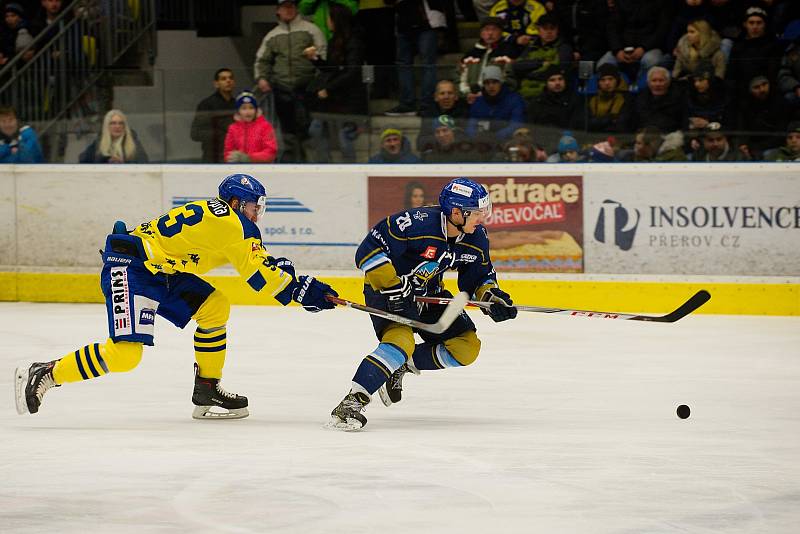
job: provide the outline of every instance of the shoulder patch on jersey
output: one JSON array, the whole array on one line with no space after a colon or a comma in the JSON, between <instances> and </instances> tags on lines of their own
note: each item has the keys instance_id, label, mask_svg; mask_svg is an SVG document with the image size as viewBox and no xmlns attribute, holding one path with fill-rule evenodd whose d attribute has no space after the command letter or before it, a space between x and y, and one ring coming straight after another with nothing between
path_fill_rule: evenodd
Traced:
<instances>
[{"instance_id":1,"label":"shoulder patch on jersey","mask_svg":"<svg viewBox=\"0 0 800 534\"><path fill-rule=\"evenodd\" d=\"M246 239L251 238L255 238L261 241L261 234L258 226L248 219L243 215L237 211L233 211L238 217L241 222L243 229L243 238Z\"/></svg>"},{"instance_id":2,"label":"shoulder patch on jersey","mask_svg":"<svg viewBox=\"0 0 800 534\"><path fill-rule=\"evenodd\" d=\"M219 199L215 198L207 201L208 210L217 217L221 217L229 215L230 209L228 205L224 202Z\"/></svg>"}]
</instances>

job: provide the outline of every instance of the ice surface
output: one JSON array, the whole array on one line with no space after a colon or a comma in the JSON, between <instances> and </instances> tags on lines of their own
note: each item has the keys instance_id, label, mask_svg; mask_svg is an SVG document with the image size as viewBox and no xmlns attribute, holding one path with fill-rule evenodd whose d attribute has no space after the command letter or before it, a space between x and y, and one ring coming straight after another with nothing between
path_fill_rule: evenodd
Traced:
<instances>
[{"instance_id":1,"label":"ice surface","mask_svg":"<svg viewBox=\"0 0 800 534\"><path fill-rule=\"evenodd\" d=\"M367 315L347 309L311 315L298 309L235 307L231 315L224 387L249 397L251 417L238 421L192 421L192 327L181 332L159 318L155 347L149 349L136 371L50 390L39 415L18 417L13 406L12 372L17 361L54 359L85 344L106 339L103 306L0 303L0 533L35 532L402 533L609 533L738 532L795 533L800 523L800 318L690 316L673 325L522 314L516 321L495 324L480 314L474 315L484 347L474 366L406 377L403 403L384 409L377 396L366 412L370 424L359 434L322 429L330 411L347 391L357 362L376 345ZM674 413L679 403L691 406L692 417L681 421Z\"/></svg>"}]
</instances>

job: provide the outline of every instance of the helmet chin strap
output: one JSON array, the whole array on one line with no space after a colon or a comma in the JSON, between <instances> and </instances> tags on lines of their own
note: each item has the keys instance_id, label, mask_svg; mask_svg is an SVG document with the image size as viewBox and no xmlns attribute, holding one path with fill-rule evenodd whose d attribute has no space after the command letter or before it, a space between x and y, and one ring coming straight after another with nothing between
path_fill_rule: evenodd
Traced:
<instances>
[{"instance_id":1,"label":"helmet chin strap","mask_svg":"<svg viewBox=\"0 0 800 534\"><path fill-rule=\"evenodd\" d=\"M464 217L463 212L462 210L461 214L462 212L462 218L465 221L461 224L457 224L451 219L452 215L452 209L450 215L448 215L447 220L449 222L455 227L456 227L459 232L463 234L464 232L463 228L466 223L466 217Z\"/></svg>"}]
</instances>

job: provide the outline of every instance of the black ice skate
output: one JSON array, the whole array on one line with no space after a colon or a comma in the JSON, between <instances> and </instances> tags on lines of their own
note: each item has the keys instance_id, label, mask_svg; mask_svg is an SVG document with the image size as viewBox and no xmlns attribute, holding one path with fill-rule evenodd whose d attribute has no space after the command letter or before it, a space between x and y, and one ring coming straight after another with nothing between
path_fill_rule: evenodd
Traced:
<instances>
[{"instance_id":1,"label":"black ice skate","mask_svg":"<svg viewBox=\"0 0 800 534\"><path fill-rule=\"evenodd\" d=\"M195 363L195 382L192 402L196 406L191 417L198 419L240 419L249 416L247 397L228 392L221 387L219 379L199 377ZM215 407L225 411L211 410Z\"/></svg>"},{"instance_id":2,"label":"black ice skate","mask_svg":"<svg viewBox=\"0 0 800 534\"><path fill-rule=\"evenodd\" d=\"M53 376L53 370L57 360L49 362L36 362L26 368L19 367L15 371L15 389L16 407L17 411L20 415L37 413L46 392L53 387L58 387Z\"/></svg>"},{"instance_id":3,"label":"black ice skate","mask_svg":"<svg viewBox=\"0 0 800 534\"><path fill-rule=\"evenodd\" d=\"M351 390L331 413L332 418L329 427L345 431L354 431L359 430L365 426L367 422L366 417L361 413L370 402L370 398L365 393L359 392L354 392Z\"/></svg>"},{"instance_id":4,"label":"black ice skate","mask_svg":"<svg viewBox=\"0 0 800 534\"><path fill-rule=\"evenodd\" d=\"M403 364L391 375L387 381L379 390L379 395L384 405L388 407L395 403L401 402L402 394L402 383L404 375L410 371L406 364Z\"/></svg>"}]
</instances>

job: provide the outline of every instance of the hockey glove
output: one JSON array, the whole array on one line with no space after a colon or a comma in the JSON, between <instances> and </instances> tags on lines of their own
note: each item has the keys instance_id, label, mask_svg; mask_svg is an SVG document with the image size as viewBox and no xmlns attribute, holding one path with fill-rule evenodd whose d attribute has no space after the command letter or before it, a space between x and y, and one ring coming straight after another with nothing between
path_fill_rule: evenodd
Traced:
<instances>
[{"instance_id":1,"label":"hockey glove","mask_svg":"<svg viewBox=\"0 0 800 534\"><path fill-rule=\"evenodd\" d=\"M501 322L506 320L513 319L517 316L518 310L514 307L510 295L496 287L492 287L485 291L482 297L482 301L491 303L490 309L480 308L483 313L490 316L494 322Z\"/></svg>"},{"instance_id":2,"label":"hockey glove","mask_svg":"<svg viewBox=\"0 0 800 534\"><path fill-rule=\"evenodd\" d=\"M416 304L413 299L414 293L414 287L410 282L408 276L400 276L400 283L380 291L387 299L387 311L414 320L419 320L419 312Z\"/></svg>"},{"instance_id":3,"label":"hockey glove","mask_svg":"<svg viewBox=\"0 0 800 534\"><path fill-rule=\"evenodd\" d=\"M306 311L315 313L324 310L335 308L336 305L326 299L326 295L338 296L338 293L334 290L329 285L319 281L312 276L301 275L297 279L295 286L292 292L292 299L303 306Z\"/></svg>"},{"instance_id":4,"label":"hockey glove","mask_svg":"<svg viewBox=\"0 0 800 534\"><path fill-rule=\"evenodd\" d=\"M275 258L271 256L267 256L266 260L264 262L265 265L269 267L276 267L287 273L294 279L295 277L295 269L292 261L284 257Z\"/></svg>"}]
</instances>

